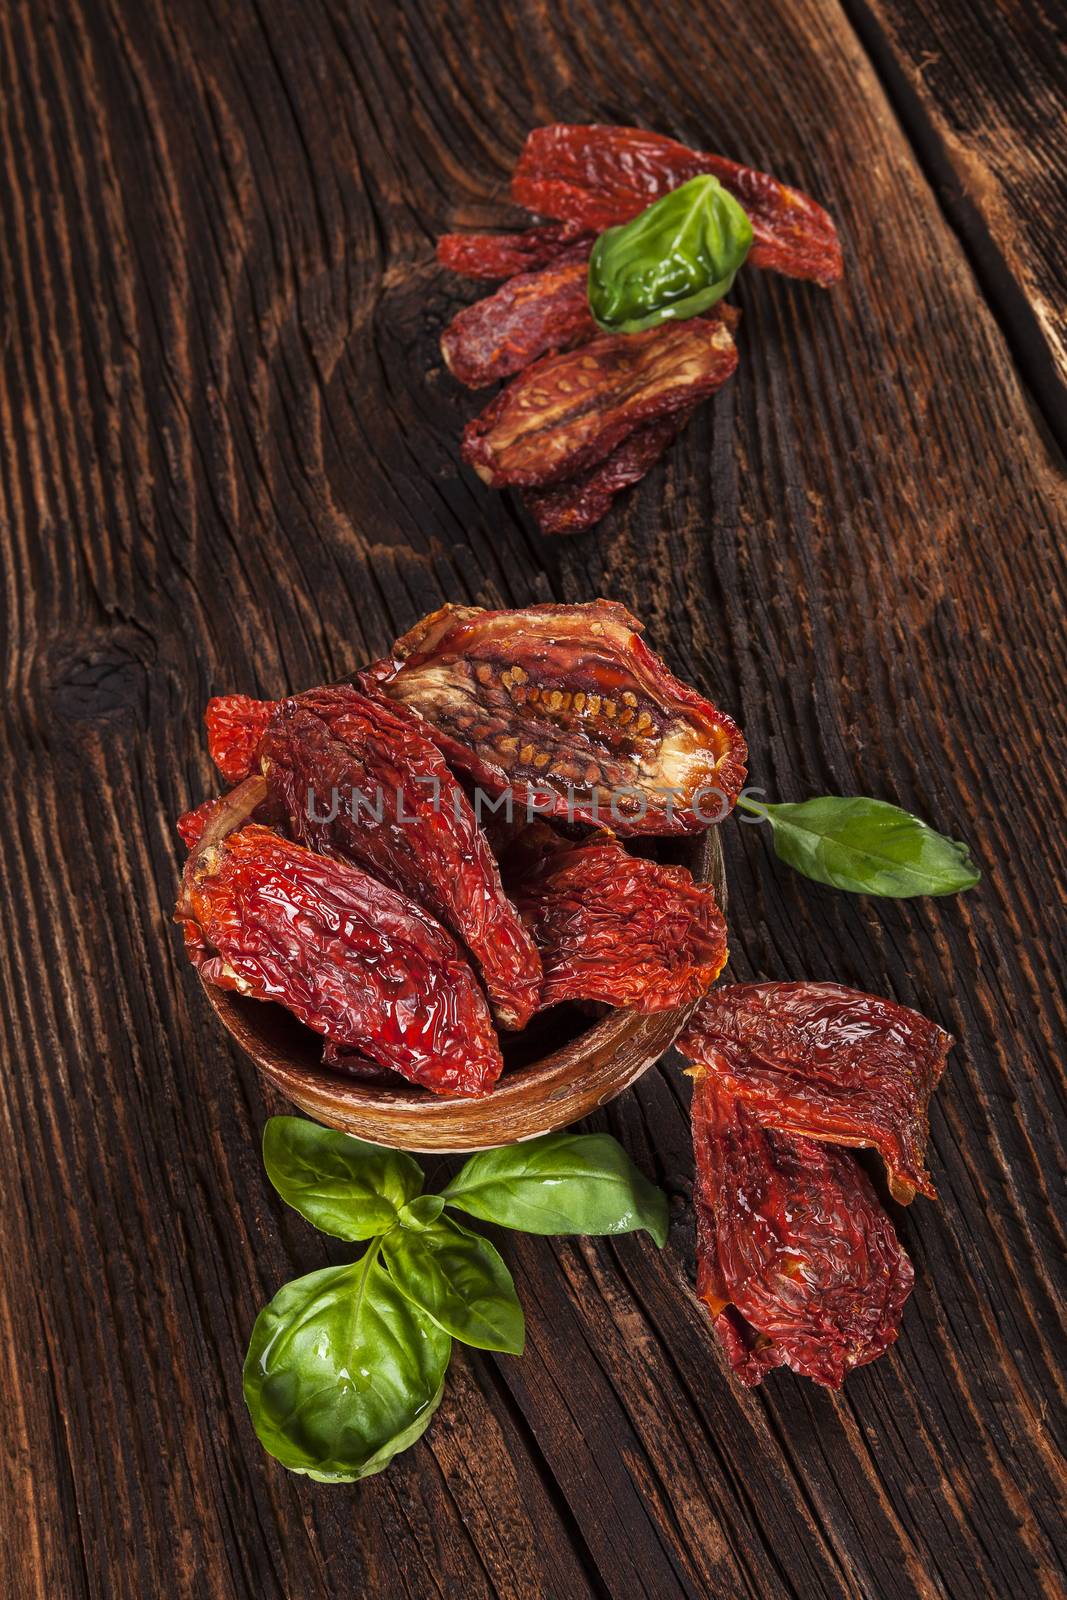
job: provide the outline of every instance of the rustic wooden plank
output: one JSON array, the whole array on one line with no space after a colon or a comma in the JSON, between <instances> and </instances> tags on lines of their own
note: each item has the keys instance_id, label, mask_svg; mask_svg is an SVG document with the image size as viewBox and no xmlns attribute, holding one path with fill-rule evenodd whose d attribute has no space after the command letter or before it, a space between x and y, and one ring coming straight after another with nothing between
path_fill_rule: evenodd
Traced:
<instances>
[{"instance_id":1,"label":"rustic wooden plank","mask_svg":"<svg viewBox=\"0 0 1067 1600\"><path fill-rule=\"evenodd\" d=\"M338 3L76 0L58 12L14 0L0 17L0 487L5 635L0 883L9 931L0 977L6 1061L0 1099L9 1153L0 1181L4 1385L15 1441L3 1468L0 1553L6 1592L22 1595L597 1595L968 1595L1055 1593L1059 1302L1062 1013L1049 914L1061 904L1064 703L1062 466L1034 419L1007 341L845 14L812 0L695 8L533 4L502 16L464 0L379 7ZM517 602L604 592L634 605L672 661L743 717L756 781L784 799L827 790L886 794L973 841L987 872L965 900L882 907L800 883L771 861L761 829L729 826L736 975L835 976L921 1006L960 1037L933 1123L933 1163L942 1198L898 1216L920 1276L897 1351L833 1398L780 1374L751 1396L732 1387L693 1299L686 1082L669 1062L600 1117L673 1196L670 1246L503 1240L531 1319L530 1351L519 1361L463 1355L427 1440L376 1480L341 1492L288 1477L260 1454L239 1398L240 1358L256 1309L283 1279L338 1257L268 1190L256 1148L267 1105L254 1074L218 1037L166 924L179 860L169 819L212 784L196 723L207 693L230 686L269 693L347 671L442 599ZM435 342L456 292L429 264L435 233L498 218L506 175L529 125L552 116L645 122L772 168L830 203L847 237L849 281L831 295L755 275L743 285L742 370L670 459L592 538L552 546L456 465L459 422L473 407L442 370Z\"/></svg>"},{"instance_id":2,"label":"rustic wooden plank","mask_svg":"<svg viewBox=\"0 0 1067 1600\"><path fill-rule=\"evenodd\" d=\"M1067 160L1063 129L1067 108L1067 61L1062 44L1062 19L1042 0L1003 0L978 6L945 0L919 6L908 0L845 0L845 7L874 63L949 221L961 239L988 301L999 318L1028 386L1062 448L1067 435L1067 320L1062 299L1067 263L1063 223Z\"/></svg>"}]
</instances>

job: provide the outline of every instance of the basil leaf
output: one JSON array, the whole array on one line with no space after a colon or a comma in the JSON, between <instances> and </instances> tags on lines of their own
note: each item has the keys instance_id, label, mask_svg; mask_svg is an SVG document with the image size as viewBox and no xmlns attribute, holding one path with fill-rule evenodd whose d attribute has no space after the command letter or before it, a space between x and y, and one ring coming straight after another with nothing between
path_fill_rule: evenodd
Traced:
<instances>
[{"instance_id":1,"label":"basil leaf","mask_svg":"<svg viewBox=\"0 0 1067 1600\"><path fill-rule=\"evenodd\" d=\"M383 1239L383 1254L397 1287L447 1332L471 1346L521 1355L525 1336L524 1317L510 1272L497 1250L488 1240L443 1217L435 1224L419 1232L398 1229Z\"/></svg>"},{"instance_id":2,"label":"basil leaf","mask_svg":"<svg viewBox=\"0 0 1067 1600\"><path fill-rule=\"evenodd\" d=\"M607 1135L581 1135L563 1132L473 1155L443 1193L446 1203L488 1222L535 1234L617 1234L644 1228L661 1247L666 1241L669 1220L666 1196L638 1171L617 1141Z\"/></svg>"},{"instance_id":3,"label":"basil leaf","mask_svg":"<svg viewBox=\"0 0 1067 1600\"><path fill-rule=\"evenodd\" d=\"M687 319L706 311L728 293L752 243L752 226L744 210L713 176L696 176L651 205L631 221L603 232L595 242L589 262L588 301L596 324L606 332L633 333L669 320Z\"/></svg>"},{"instance_id":4,"label":"basil leaf","mask_svg":"<svg viewBox=\"0 0 1067 1600\"><path fill-rule=\"evenodd\" d=\"M326 1234L349 1240L361 1240L380 1234L396 1224L398 1210L421 1193L423 1174L417 1162L402 1152L374 1145L302 1118L281 1116L268 1119L263 1135L263 1159L269 1179L285 1201Z\"/></svg>"},{"instance_id":5,"label":"basil leaf","mask_svg":"<svg viewBox=\"0 0 1067 1600\"><path fill-rule=\"evenodd\" d=\"M398 1218L402 1227L419 1230L432 1226L440 1216L445 1203L441 1195L420 1195L399 1210Z\"/></svg>"},{"instance_id":6,"label":"basil leaf","mask_svg":"<svg viewBox=\"0 0 1067 1600\"><path fill-rule=\"evenodd\" d=\"M379 1472L423 1433L441 1398L451 1347L450 1337L403 1295L378 1261L377 1244L353 1265L320 1270L285 1285L257 1317L244 1366L244 1395L257 1435L265 1449L290 1470L324 1481L354 1481Z\"/></svg>"},{"instance_id":7,"label":"basil leaf","mask_svg":"<svg viewBox=\"0 0 1067 1600\"><path fill-rule=\"evenodd\" d=\"M866 797L819 796L800 803L765 804L742 798L740 805L754 814L765 815L771 824L776 854L791 867L813 880L845 891L897 898L946 895L968 889L978 882L981 875L970 859L967 845L939 834L915 816L891 804Z\"/></svg>"}]
</instances>

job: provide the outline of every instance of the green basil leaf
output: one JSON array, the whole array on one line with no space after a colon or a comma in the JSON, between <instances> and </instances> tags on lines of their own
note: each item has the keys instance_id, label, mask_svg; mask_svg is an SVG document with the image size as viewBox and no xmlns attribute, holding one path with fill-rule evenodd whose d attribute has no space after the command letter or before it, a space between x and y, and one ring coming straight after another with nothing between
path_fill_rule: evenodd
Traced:
<instances>
[{"instance_id":1,"label":"green basil leaf","mask_svg":"<svg viewBox=\"0 0 1067 1600\"><path fill-rule=\"evenodd\" d=\"M269 1119L263 1133L263 1157L268 1177L284 1200L323 1232L349 1241L370 1238L396 1225L398 1210L420 1194L424 1176L417 1162L404 1153L365 1142L302 1118L280 1116Z\"/></svg>"},{"instance_id":2,"label":"green basil leaf","mask_svg":"<svg viewBox=\"0 0 1067 1600\"><path fill-rule=\"evenodd\" d=\"M445 1203L442 1196L434 1194L419 1196L400 1209L398 1216L401 1226L406 1228L420 1230L430 1227L439 1219Z\"/></svg>"},{"instance_id":3,"label":"green basil leaf","mask_svg":"<svg viewBox=\"0 0 1067 1600\"><path fill-rule=\"evenodd\" d=\"M666 1241L669 1220L666 1196L638 1171L617 1141L607 1135L581 1135L563 1132L475 1154L443 1193L446 1203L488 1222L535 1234L617 1234L644 1228L661 1247Z\"/></svg>"},{"instance_id":4,"label":"green basil leaf","mask_svg":"<svg viewBox=\"0 0 1067 1600\"><path fill-rule=\"evenodd\" d=\"M519 1355L523 1351L525 1332L524 1317L510 1272L493 1244L448 1218L444 1218L419 1233L398 1229L383 1239L383 1254L397 1287L451 1335L472 1346Z\"/></svg>"},{"instance_id":5,"label":"green basil leaf","mask_svg":"<svg viewBox=\"0 0 1067 1600\"><path fill-rule=\"evenodd\" d=\"M744 210L713 176L698 176L657 200L629 222L606 230L596 240L590 258L588 284L589 307L597 324L606 332L633 333L669 320L686 319L705 312L728 293L752 243L752 226Z\"/></svg>"},{"instance_id":6,"label":"green basil leaf","mask_svg":"<svg viewBox=\"0 0 1067 1600\"><path fill-rule=\"evenodd\" d=\"M968 846L939 834L915 816L891 804L866 797L821 796L798 803L765 804L743 799L743 808L766 817L771 823L776 854L791 867L813 880L838 889L893 898L947 895L971 888L982 875L970 860Z\"/></svg>"},{"instance_id":7,"label":"green basil leaf","mask_svg":"<svg viewBox=\"0 0 1067 1600\"><path fill-rule=\"evenodd\" d=\"M376 1244L356 1264L320 1270L285 1285L257 1317L244 1366L244 1394L255 1430L264 1448L290 1470L324 1481L354 1481L379 1472L423 1433L442 1395L452 1339L404 1295L378 1261Z\"/></svg>"}]
</instances>

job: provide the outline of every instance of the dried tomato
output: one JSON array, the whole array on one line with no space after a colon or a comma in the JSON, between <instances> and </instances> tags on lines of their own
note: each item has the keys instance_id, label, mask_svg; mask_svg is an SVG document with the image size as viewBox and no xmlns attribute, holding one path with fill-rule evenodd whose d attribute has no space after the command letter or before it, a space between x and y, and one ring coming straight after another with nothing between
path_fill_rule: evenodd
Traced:
<instances>
[{"instance_id":1,"label":"dried tomato","mask_svg":"<svg viewBox=\"0 0 1067 1600\"><path fill-rule=\"evenodd\" d=\"M547 351L566 350L594 336L597 330L589 308L587 289L588 245L581 245L565 253L559 261L541 269L514 276L499 289L456 314L442 336L441 347L446 364L459 381L472 388L482 387L520 371Z\"/></svg>"},{"instance_id":2,"label":"dried tomato","mask_svg":"<svg viewBox=\"0 0 1067 1600\"><path fill-rule=\"evenodd\" d=\"M422 714L448 763L492 796L506 795L531 811L605 825L621 835L698 832L726 813L744 782L747 751L740 729L712 703L677 680L639 637L642 626L623 606L602 600L574 606L542 605L515 612L446 606L422 621L394 645L392 659L377 664L365 675L392 699Z\"/></svg>"},{"instance_id":3,"label":"dried tomato","mask_svg":"<svg viewBox=\"0 0 1067 1600\"><path fill-rule=\"evenodd\" d=\"M180 837L188 849L192 850L199 841L203 833L225 802L226 796L213 796L184 814L177 820L176 827Z\"/></svg>"},{"instance_id":4,"label":"dried tomato","mask_svg":"<svg viewBox=\"0 0 1067 1600\"><path fill-rule=\"evenodd\" d=\"M662 456L691 419L694 407L638 427L604 460L586 472L547 489L525 491L523 500L544 535L568 535L583 532L598 523L607 512L615 496L644 477Z\"/></svg>"},{"instance_id":5,"label":"dried tomato","mask_svg":"<svg viewBox=\"0 0 1067 1600\"><path fill-rule=\"evenodd\" d=\"M766 1372L783 1364L825 1386L839 1388L848 1372L879 1357L895 1341L915 1271L864 1173L848 1151L761 1127L756 1110L736 1099L712 1072L698 1075L693 1102L693 1132L696 1175L698 1294L705 1303L734 1372L747 1386L759 1384Z\"/></svg>"},{"instance_id":6,"label":"dried tomato","mask_svg":"<svg viewBox=\"0 0 1067 1600\"><path fill-rule=\"evenodd\" d=\"M348 684L310 691L279 703L257 750L272 796L283 806L293 838L317 851L335 853L368 869L391 887L417 901L463 940L481 970L495 1014L505 1027L522 1028L539 1005L542 968L534 943L502 888L497 864L465 794L456 782L420 718L382 696L372 698Z\"/></svg>"},{"instance_id":7,"label":"dried tomato","mask_svg":"<svg viewBox=\"0 0 1067 1600\"><path fill-rule=\"evenodd\" d=\"M943 1072L952 1038L917 1012L833 983L735 984L710 993L678 1042L682 1053L707 1066L724 1088L743 1099L765 1126L841 1145L874 1147L885 1161L894 1198L907 1204L917 1191L934 1199L936 1192L924 1165L929 1100Z\"/></svg>"},{"instance_id":8,"label":"dried tomato","mask_svg":"<svg viewBox=\"0 0 1067 1600\"><path fill-rule=\"evenodd\" d=\"M234 694L210 699L205 712L209 754L227 782L235 784L248 777L253 769L256 749L273 712L275 702L255 699L246 695Z\"/></svg>"},{"instance_id":9,"label":"dried tomato","mask_svg":"<svg viewBox=\"0 0 1067 1600\"><path fill-rule=\"evenodd\" d=\"M222 819L233 802L234 791L210 798L177 819L176 828L187 848L191 851L197 846L207 829ZM284 815L267 797L255 807L242 819L257 822L276 828L284 825Z\"/></svg>"},{"instance_id":10,"label":"dried tomato","mask_svg":"<svg viewBox=\"0 0 1067 1600\"><path fill-rule=\"evenodd\" d=\"M461 275L480 280L498 280L535 270L557 260L575 241L584 239L591 243L591 234L582 224L563 222L532 227L520 232L493 234L452 234L439 238L436 249L437 260L440 265Z\"/></svg>"},{"instance_id":11,"label":"dried tomato","mask_svg":"<svg viewBox=\"0 0 1067 1600\"><path fill-rule=\"evenodd\" d=\"M522 498L544 535L567 535L582 532L594 526L607 512L615 496L641 479L652 468L691 419L696 407L690 407L638 427L606 458L590 469L549 488L527 490ZM732 331L736 326L741 314L734 308L722 302L714 313Z\"/></svg>"},{"instance_id":12,"label":"dried tomato","mask_svg":"<svg viewBox=\"0 0 1067 1600\"><path fill-rule=\"evenodd\" d=\"M571 478L604 460L640 425L688 409L720 388L737 368L737 349L724 319L696 318L634 335L603 335L573 351L542 357L517 376L463 432L462 458L492 487L540 487Z\"/></svg>"},{"instance_id":13,"label":"dried tomato","mask_svg":"<svg viewBox=\"0 0 1067 1600\"><path fill-rule=\"evenodd\" d=\"M543 1005L588 1000L652 1013L697 1000L715 980L727 959L726 926L711 887L695 884L688 870L632 855L609 834L576 844L564 839L543 823L534 823L502 863L506 882L541 951L545 976Z\"/></svg>"},{"instance_id":14,"label":"dried tomato","mask_svg":"<svg viewBox=\"0 0 1067 1600\"><path fill-rule=\"evenodd\" d=\"M503 1064L486 1003L473 972L451 937L420 907L351 864L314 853L252 823L218 841L200 844L186 865L176 919L183 924L189 955L207 981L250 997L282 1004L310 1028L439 1094L476 1096L489 1092Z\"/></svg>"},{"instance_id":15,"label":"dried tomato","mask_svg":"<svg viewBox=\"0 0 1067 1600\"><path fill-rule=\"evenodd\" d=\"M323 1040L322 1064L332 1070L357 1079L364 1083L382 1088L395 1088L403 1084L404 1080L393 1070L377 1065L358 1052L337 1044L330 1040Z\"/></svg>"},{"instance_id":16,"label":"dried tomato","mask_svg":"<svg viewBox=\"0 0 1067 1600\"><path fill-rule=\"evenodd\" d=\"M562 219L596 232L629 220L655 200L700 174L711 174L738 200L752 222L754 241L748 259L759 266L830 287L843 275L841 250L833 220L813 199L767 174L716 155L697 152L665 136L634 128L558 124L534 129L528 137L513 176L511 192L517 203L545 216Z\"/></svg>"}]
</instances>

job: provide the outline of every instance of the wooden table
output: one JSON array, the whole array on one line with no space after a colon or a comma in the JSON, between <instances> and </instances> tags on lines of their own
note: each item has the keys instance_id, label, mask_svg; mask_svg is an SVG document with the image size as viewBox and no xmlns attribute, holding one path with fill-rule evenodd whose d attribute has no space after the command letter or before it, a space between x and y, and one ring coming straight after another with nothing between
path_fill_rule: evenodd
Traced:
<instances>
[{"instance_id":1,"label":"wooden table","mask_svg":"<svg viewBox=\"0 0 1067 1600\"><path fill-rule=\"evenodd\" d=\"M1057 1070L1062 1064L1064 715L1063 406L1064 157L1051 10L1042 0L770 0L725 4L316 0L10 0L0 16L0 507L4 552L2 1111L0 1255L4 1419L0 1586L10 1596L430 1597L1025 1596L1056 1592L1058 1178ZM424 1442L364 1486L330 1489L285 1474L259 1450L240 1397L240 1362L256 1310L285 1278L339 1258L264 1181L257 1139L272 1102L214 1025L168 921L181 857L172 819L213 787L198 718L211 691L279 692L352 669L443 599L506 605L600 594L632 604L669 660L744 721L755 782L782 799L829 791L889 796L975 846L986 872L980 889L955 899L883 904L817 888L775 863L762 828L727 824L734 975L836 977L922 1008L959 1039L933 1115L931 1162L942 1199L897 1214L919 1277L896 1351L833 1395L780 1372L751 1394L733 1384L694 1297L687 1082L668 1060L599 1118L672 1196L671 1242L504 1240L530 1323L522 1359L457 1355L443 1406ZM476 404L442 370L436 339L459 291L431 260L441 230L502 220L507 173L529 126L554 119L640 122L770 169L826 201L846 239L848 280L831 294L754 272L742 276L742 368L668 460L593 536L551 543L458 465L458 432Z\"/></svg>"}]
</instances>

